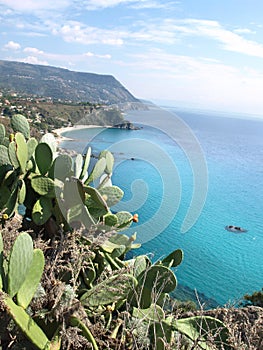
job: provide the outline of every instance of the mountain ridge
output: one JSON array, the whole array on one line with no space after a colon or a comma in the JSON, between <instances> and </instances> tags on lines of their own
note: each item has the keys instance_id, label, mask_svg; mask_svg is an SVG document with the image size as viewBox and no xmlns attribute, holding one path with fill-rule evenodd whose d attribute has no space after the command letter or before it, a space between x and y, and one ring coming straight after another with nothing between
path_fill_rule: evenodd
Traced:
<instances>
[{"instance_id":1,"label":"mountain ridge","mask_svg":"<svg viewBox=\"0 0 263 350\"><path fill-rule=\"evenodd\" d=\"M140 102L140 100L136 98L112 75L107 75L74 71L58 67L32 64L14 61L0 60L0 90L4 90L13 91L17 93L45 97L51 97L57 99L75 101L88 101L94 103L99 103L112 104Z\"/></svg>"}]
</instances>

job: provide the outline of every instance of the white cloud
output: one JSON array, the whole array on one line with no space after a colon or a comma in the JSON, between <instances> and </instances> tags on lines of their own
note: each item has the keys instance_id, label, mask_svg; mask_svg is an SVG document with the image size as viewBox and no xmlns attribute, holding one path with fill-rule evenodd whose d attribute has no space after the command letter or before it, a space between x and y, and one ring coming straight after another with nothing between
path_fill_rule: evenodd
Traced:
<instances>
[{"instance_id":1,"label":"white cloud","mask_svg":"<svg viewBox=\"0 0 263 350\"><path fill-rule=\"evenodd\" d=\"M47 61L43 60L39 60L39 58L35 56L28 56L25 58L23 58L17 59L21 62L33 64L44 65L49 65L49 63Z\"/></svg>"},{"instance_id":2,"label":"white cloud","mask_svg":"<svg viewBox=\"0 0 263 350\"><path fill-rule=\"evenodd\" d=\"M254 34L257 32L250 30L252 29L244 28L238 28L234 30L235 33L242 34Z\"/></svg>"},{"instance_id":3,"label":"white cloud","mask_svg":"<svg viewBox=\"0 0 263 350\"><path fill-rule=\"evenodd\" d=\"M120 5L128 5L133 8L138 9L145 9L150 8L148 9L161 8L166 8L172 4L177 3L176 1L167 1L163 3L163 2L156 0L88 0L84 2L84 3L87 9L94 10L105 8L114 7Z\"/></svg>"},{"instance_id":4,"label":"white cloud","mask_svg":"<svg viewBox=\"0 0 263 350\"><path fill-rule=\"evenodd\" d=\"M259 57L263 58L263 45L254 41L248 40L237 34L236 33L226 29L222 26L216 21L204 20L191 19L181 20L181 23L186 25L186 28L181 28L184 30L186 29L185 33L211 38L223 44L223 49L234 52L240 53L251 56Z\"/></svg>"},{"instance_id":5,"label":"white cloud","mask_svg":"<svg viewBox=\"0 0 263 350\"><path fill-rule=\"evenodd\" d=\"M122 82L138 96L149 99L180 101L187 106L190 102L197 107L223 110L238 111L249 113L258 113L263 114L263 105L261 96L263 88L263 71L252 70L248 68L242 69L206 58L200 57L194 58L194 57L170 54L162 50L150 50L142 54L135 54L131 56L129 63L122 61L117 62L119 66L126 67L128 75L122 79Z\"/></svg>"},{"instance_id":6,"label":"white cloud","mask_svg":"<svg viewBox=\"0 0 263 350\"><path fill-rule=\"evenodd\" d=\"M20 44L13 41L9 41L5 46L4 44L4 49L7 50L18 50L22 47L21 46Z\"/></svg>"},{"instance_id":7,"label":"white cloud","mask_svg":"<svg viewBox=\"0 0 263 350\"><path fill-rule=\"evenodd\" d=\"M27 53L29 53L39 55L43 55L44 53L44 52L36 48L30 47L25 47L23 51Z\"/></svg>"},{"instance_id":8,"label":"white cloud","mask_svg":"<svg viewBox=\"0 0 263 350\"><path fill-rule=\"evenodd\" d=\"M64 8L70 5L72 1L70 0L43 0L39 1L33 0L0 0L0 5L4 5L8 8L16 11L23 12L31 12L45 10L45 11Z\"/></svg>"},{"instance_id":9,"label":"white cloud","mask_svg":"<svg viewBox=\"0 0 263 350\"><path fill-rule=\"evenodd\" d=\"M123 34L117 30L110 30L87 26L79 22L73 21L69 21L68 23L63 25L60 27L56 27L52 29L52 34L62 36L66 42L73 42L82 44L86 45L91 44L104 44L108 45L119 46L123 44L123 40L122 38Z\"/></svg>"},{"instance_id":10,"label":"white cloud","mask_svg":"<svg viewBox=\"0 0 263 350\"><path fill-rule=\"evenodd\" d=\"M86 52L88 53L84 53L83 56L88 58L92 57L104 59L111 59L111 55L109 54L96 54L92 52Z\"/></svg>"}]
</instances>

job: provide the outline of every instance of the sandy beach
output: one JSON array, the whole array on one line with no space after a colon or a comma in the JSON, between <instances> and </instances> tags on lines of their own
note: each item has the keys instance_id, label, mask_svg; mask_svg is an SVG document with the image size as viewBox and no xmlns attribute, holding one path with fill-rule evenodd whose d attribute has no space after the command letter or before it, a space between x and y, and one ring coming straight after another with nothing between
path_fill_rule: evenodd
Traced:
<instances>
[{"instance_id":1,"label":"sandy beach","mask_svg":"<svg viewBox=\"0 0 263 350\"><path fill-rule=\"evenodd\" d=\"M90 125L73 125L75 126L68 127L64 127L57 129L53 130L52 132L56 138L58 142L58 144L62 142L63 141L67 140L71 140L71 139L62 135L64 132L76 130L82 129L97 128L108 128L112 126L108 126Z\"/></svg>"}]
</instances>

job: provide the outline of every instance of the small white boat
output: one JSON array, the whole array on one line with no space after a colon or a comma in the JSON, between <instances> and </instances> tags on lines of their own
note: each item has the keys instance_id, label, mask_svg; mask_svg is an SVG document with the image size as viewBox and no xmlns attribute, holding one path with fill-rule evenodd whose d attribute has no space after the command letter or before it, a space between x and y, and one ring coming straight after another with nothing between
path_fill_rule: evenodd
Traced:
<instances>
[{"instance_id":1,"label":"small white boat","mask_svg":"<svg viewBox=\"0 0 263 350\"><path fill-rule=\"evenodd\" d=\"M238 233L243 233L247 232L247 230L241 227L236 226L232 225L229 225L225 227L226 230L231 232Z\"/></svg>"}]
</instances>

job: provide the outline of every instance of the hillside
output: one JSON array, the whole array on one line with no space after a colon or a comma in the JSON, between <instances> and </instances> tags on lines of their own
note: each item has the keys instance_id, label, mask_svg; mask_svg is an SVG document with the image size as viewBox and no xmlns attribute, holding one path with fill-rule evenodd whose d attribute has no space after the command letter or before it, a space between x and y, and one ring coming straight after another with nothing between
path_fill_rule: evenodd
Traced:
<instances>
[{"instance_id":1,"label":"hillside","mask_svg":"<svg viewBox=\"0 0 263 350\"><path fill-rule=\"evenodd\" d=\"M71 71L66 69L48 66L28 64L19 62L0 60L0 91L12 91L21 94L39 96L71 101L87 101L93 103L115 104L136 102L140 102L119 82L112 75L104 75L89 73Z\"/></svg>"}]
</instances>

